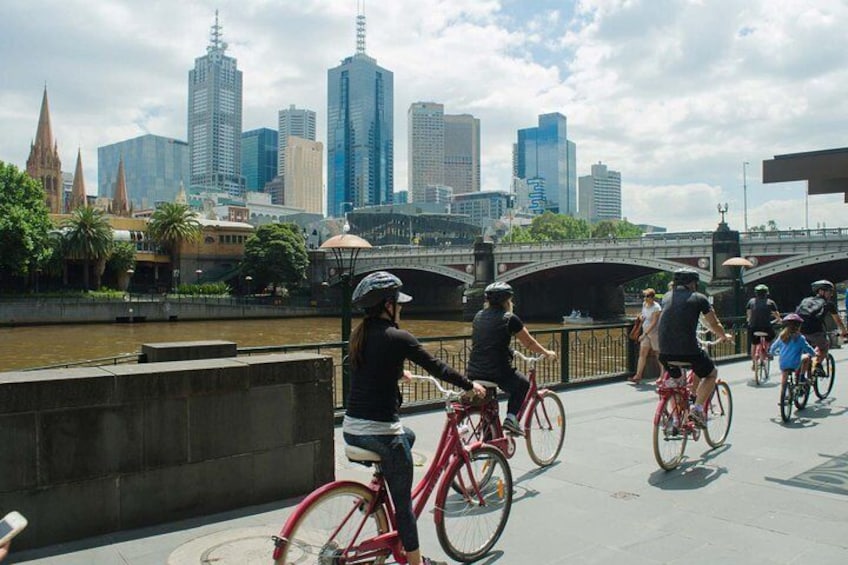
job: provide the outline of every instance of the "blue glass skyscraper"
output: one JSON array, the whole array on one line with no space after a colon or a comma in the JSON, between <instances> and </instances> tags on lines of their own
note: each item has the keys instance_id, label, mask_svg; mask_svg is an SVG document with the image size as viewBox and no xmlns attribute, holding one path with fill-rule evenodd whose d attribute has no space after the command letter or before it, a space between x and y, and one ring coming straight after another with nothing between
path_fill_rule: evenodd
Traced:
<instances>
[{"instance_id":1,"label":"blue glass skyscraper","mask_svg":"<svg viewBox=\"0 0 848 565\"><path fill-rule=\"evenodd\" d=\"M245 180L245 190L257 192L263 191L265 184L277 175L278 143L278 131L267 128L260 128L242 133L241 140L241 170Z\"/></svg>"},{"instance_id":2,"label":"blue glass skyscraper","mask_svg":"<svg viewBox=\"0 0 848 565\"><path fill-rule=\"evenodd\" d=\"M327 216L339 216L356 207L391 203L393 191L393 73L377 65L376 60L365 54L365 16L360 14L357 18L357 49L355 54L344 59L340 65L328 70L327 193Z\"/></svg>"},{"instance_id":3,"label":"blue glass skyscraper","mask_svg":"<svg viewBox=\"0 0 848 565\"><path fill-rule=\"evenodd\" d=\"M515 176L521 179L533 179L536 184L543 181L548 210L574 216L578 210L576 164L576 145L567 139L567 118L558 112L538 116L538 127L527 128L518 130L518 141L516 147L515 164L516 168Z\"/></svg>"}]
</instances>

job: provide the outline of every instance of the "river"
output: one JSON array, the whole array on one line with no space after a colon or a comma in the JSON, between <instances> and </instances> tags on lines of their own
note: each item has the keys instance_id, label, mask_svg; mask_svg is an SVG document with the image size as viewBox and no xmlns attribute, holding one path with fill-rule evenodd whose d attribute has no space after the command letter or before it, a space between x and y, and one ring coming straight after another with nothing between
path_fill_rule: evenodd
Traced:
<instances>
[{"instance_id":1,"label":"river","mask_svg":"<svg viewBox=\"0 0 848 565\"><path fill-rule=\"evenodd\" d=\"M128 324L80 324L0 328L0 371L4 371L121 355L139 352L143 343L203 340L223 340L236 342L239 347L296 344L341 341L340 319L325 317L321 318L291 318L285 319L192 321ZM470 334L471 323L448 319L404 319L400 326L418 336L463 335ZM527 323L529 330L555 327L550 323Z\"/></svg>"}]
</instances>

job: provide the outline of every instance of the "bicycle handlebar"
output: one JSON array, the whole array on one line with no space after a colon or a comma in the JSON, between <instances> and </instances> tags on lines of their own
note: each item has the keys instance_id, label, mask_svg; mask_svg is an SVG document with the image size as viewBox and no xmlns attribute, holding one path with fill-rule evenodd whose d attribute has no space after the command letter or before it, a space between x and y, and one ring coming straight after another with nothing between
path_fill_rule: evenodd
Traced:
<instances>
[{"instance_id":1,"label":"bicycle handlebar","mask_svg":"<svg viewBox=\"0 0 848 565\"><path fill-rule=\"evenodd\" d=\"M454 390L443 387L438 379L430 375L425 375L411 374L411 378L417 380L423 380L430 381L442 394L445 399L453 400L461 398L465 391L461 392L458 392Z\"/></svg>"},{"instance_id":2,"label":"bicycle handlebar","mask_svg":"<svg viewBox=\"0 0 848 565\"><path fill-rule=\"evenodd\" d=\"M529 363L535 363L546 358L546 355L542 354L535 356L528 356L524 354L517 350L513 350L513 354L518 357L522 360Z\"/></svg>"}]
</instances>

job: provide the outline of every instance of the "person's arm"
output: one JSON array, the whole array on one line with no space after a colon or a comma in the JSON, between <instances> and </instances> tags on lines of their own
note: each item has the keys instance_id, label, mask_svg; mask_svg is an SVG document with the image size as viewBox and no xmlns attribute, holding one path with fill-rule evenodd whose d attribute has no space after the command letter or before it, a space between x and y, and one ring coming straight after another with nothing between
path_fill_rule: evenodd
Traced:
<instances>
[{"instance_id":1,"label":"person's arm","mask_svg":"<svg viewBox=\"0 0 848 565\"><path fill-rule=\"evenodd\" d=\"M841 318L839 317L838 312L831 313L833 319L837 326L840 330L842 337L848 337L848 332L846 332L846 328Z\"/></svg>"},{"instance_id":2,"label":"person's arm","mask_svg":"<svg viewBox=\"0 0 848 565\"><path fill-rule=\"evenodd\" d=\"M775 339L771 344L769 348L769 354L773 355L778 354L780 349L782 349L782 347L783 343L781 339Z\"/></svg>"},{"instance_id":3,"label":"person's arm","mask_svg":"<svg viewBox=\"0 0 848 565\"><path fill-rule=\"evenodd\" d=\"M8 554L10 543L11 542L8 542L2 546L0 546L0 561L4 560L4 559Z\"/></svg>"},{"instance_id":4,"label":"person's arm","mask_svg":"<svg viewBox=\"0 0 848 565\"><path fill-rule=\"evenodd\" d=\"M547 357L554 358L556 357L556 352L545 348L529 333L525 326L516 334L516 336L520 343L530 350L536 353Z\"/></svg>"},{"instance_id":5,"label":"person's arm","mask_svg":"<svg viewBox=\"0 0 848 565\"><path fill-rule=\"evenodd\" d=\"M719 341L733 341L733 337L732 334L727 333L721 322L717 317L714 310L711 310L704 315L704 319L712 332L718 337Z\"/></svg>"},{"instance_id":6,"label":"person's arm","mask_svg":"<svg viewBox=\"0 0 848 565\"><path fill-rule=\"evenodd\" d=\"M815 350L805 337L802 334L801 338L802 342L802 350L810 355L815 358L816 354Z\"/></svg>"},{"instance_id":7,"label":"person's arm","mask_svg":"<svg viewBox=\"0 0 848 565\"><path fill-rule=\"evenodd\" d=\"M430 354L411 333L400 330L398 339L402 342L405 349L405 358L411 361L422 368L431 375L467 391L475 390L477 394L486 394L483 386L470 380L443 361Z\"/></svg>"}]
</instances>

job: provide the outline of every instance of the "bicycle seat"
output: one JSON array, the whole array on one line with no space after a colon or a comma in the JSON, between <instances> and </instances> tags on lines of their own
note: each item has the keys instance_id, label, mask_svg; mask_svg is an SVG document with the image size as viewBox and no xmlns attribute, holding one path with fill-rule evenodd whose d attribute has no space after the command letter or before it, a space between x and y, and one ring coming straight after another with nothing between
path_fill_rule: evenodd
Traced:
<instances>
[{"instance_id":1,"label":"bicycle seat","mask_svg":"<svg viewBox=\"0 0 848 565\"><path fill-rule=\"evenodd\" d=\"M491 381L481 380L475 380L474 382L478 383L479 384L485 388L498 388L498 384Z\"/></svg>"},{"instance_id":2,"label":"bicycle seat","mask_svg":"<svg viewBox=\"0 0 848 565\"><path fill-rule=\"evenodd\" d=\"M372 463L378 463L381 461L381 457L378 453L361 448L349 445L345 445L345 454L348 459L353 462L368 465Z\"/></svg>"},{"instance_id":3,"label":"bicycle seat","mask_svg":"<svg viewBox=\"0 0 848 565\"><path fill-rule=\"evenodd\" d=\"M753 335L759 337L767 337L769 334L766 332L759 331L755 331L754 333L753 331Z\"/></svg>"}]
</instances>

